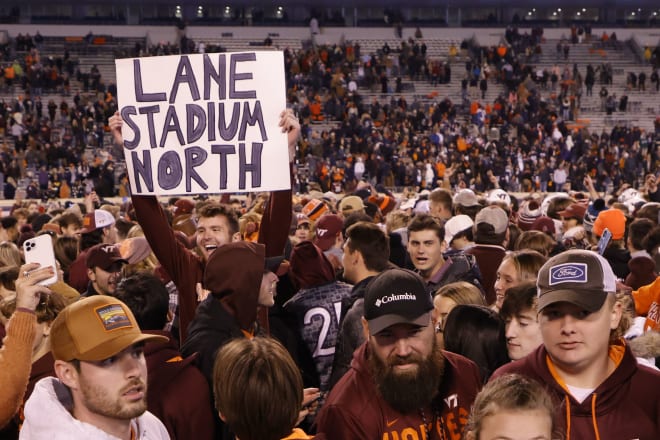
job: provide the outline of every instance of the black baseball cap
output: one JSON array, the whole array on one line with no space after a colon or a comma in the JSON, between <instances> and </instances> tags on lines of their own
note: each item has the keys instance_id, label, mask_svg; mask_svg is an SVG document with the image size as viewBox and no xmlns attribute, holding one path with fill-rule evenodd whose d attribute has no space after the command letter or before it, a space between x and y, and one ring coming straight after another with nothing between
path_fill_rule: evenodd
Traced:
<instances>
[{"instance_id":1,"label":"black baseball cap","mask_svg":"<svg viewBox=\"0 0 660 440\"><path fill-rule=\"evenodd\" d=\"M425 281L417 273L404 269L396 268L387 270L373 278L367 287L364 298L364 316L368 323L370 334L374 335L393 325L403 323L416 325L423 327L430 324L430 312L433 308L432 296L426 290Z\"/></svg>"}]
</instances>

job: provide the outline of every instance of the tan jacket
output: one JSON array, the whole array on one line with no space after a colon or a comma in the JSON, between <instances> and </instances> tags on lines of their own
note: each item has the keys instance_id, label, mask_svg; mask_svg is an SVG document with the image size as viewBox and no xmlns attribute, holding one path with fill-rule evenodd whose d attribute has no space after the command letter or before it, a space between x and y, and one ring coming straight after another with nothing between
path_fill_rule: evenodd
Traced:
<instances>
[{"instance_id":1,"label":"tan jacket","mask_svg":"<svg viewBox=\"0 0 660 440\"><path fill-rule=\"evenodd\" d=\"M14 415L22 403L27 386L32 362L32 347L36 332L35 328L36 314L18 308L11 317L6 328L7 334L3 342L4 344L0 351L0 388L3 392L3 399L0 399L0 427L5 425Z\"/></svg>"}]
</instances>

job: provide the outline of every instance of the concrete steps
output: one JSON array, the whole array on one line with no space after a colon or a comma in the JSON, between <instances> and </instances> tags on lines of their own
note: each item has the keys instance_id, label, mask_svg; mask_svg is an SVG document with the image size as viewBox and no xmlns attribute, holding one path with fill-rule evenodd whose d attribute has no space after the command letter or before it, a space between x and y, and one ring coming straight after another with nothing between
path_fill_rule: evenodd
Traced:
<instances>
[{"instance_id":1,"label":"concrete steps","mask_svg":"<svg viewBox=\"0 0 660 440\"><path fill-rule=\"evenodd\" d=\"M625 42L619 42L614 46L604 46L600 43L591 43L569 44L569 55L568 60L565 59L563 53L557 57L556 46L559 41L550 39L541 44L542 53L538 62L534 63L537 67L541 66L546 67L556 64L562 66L567 63L572 69L573 63L578 63L578 66L586 66L587 64L598 65L602 63L609 63L615 68L619 65L625 65L636 61L634 55Z\"/></svg>"},{"instance_id":2,"label":"concrete steps","mask_svg":"<svg viewBox=\"0 0 660 440\"><path fill-rule=\"evenodd\" d=\"M359 43L360 47L360 51L362 55L368 55L377 53L381 50L386 42L390 48L392 56L398 56L401 48L401 42L404 41L408 44L408 40L404 40L393 38L388 39L360 39L352 40L353 43ZM450 46L453 44L458 48L461 42L461 39L423 39L417 41L424 42L427 46L427 59L438 60L445 60L448 56Z\"/></svg>"}]
</instances>

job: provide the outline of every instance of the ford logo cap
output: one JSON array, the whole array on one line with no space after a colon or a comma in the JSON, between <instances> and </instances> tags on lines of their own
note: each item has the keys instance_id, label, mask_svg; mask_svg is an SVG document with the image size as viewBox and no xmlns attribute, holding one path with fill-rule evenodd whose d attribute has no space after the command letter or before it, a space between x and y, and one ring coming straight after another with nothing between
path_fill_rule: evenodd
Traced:
<instances>
[{"instance_id":1,"label":"ford logo cap","mask_svg":"<svg viewBox=\"0 0 660 440\"><path fill-rule=\"evenodd\" d=\"M538 295L538 307L539 311L551 304L559 302L568 302L576 305L590 312L599 311L607 297L608 293L616 292L616 278L607 260L593 251L583 250L569 250L549 259L540 270L537 281Z\"/></svg>"}]
</instances>

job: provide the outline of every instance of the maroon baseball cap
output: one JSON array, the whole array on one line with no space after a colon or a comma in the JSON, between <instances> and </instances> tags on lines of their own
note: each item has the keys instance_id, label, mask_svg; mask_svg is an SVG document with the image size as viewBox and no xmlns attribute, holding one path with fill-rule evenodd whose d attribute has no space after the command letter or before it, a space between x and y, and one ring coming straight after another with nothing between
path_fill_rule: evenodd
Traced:
<instances>
[{"instance_id":1,"label":"maroon baseball cap","mask_svg":"<svg viewBox=\"0 0 660 440\"><path fill-rule=\"evenodd\" d=\"M314 244L319 247L322 251L326 251L332 247L335 242L337 234L342 232L343 226L343 220L339 215L333 214L325 214L319 218L316 225L315 232Z\"/></svg>"},{"instance_id":2,"label":"maroon baseball cap","mask_svg":"<svg viewBox=\"0 0 660 440\"><path fill-rule=\"evenodd\" d=\"M578 203L572 203L564 210L557 213L564 218L577 218L581 223L588 208L584 204Z\"/></svg>"},{"instance_id":3,"label":"maroon baseball cap","mask_svg":"<svg viewBox=\"0 0 660 440\"><path fill-rule=\"evenodd\" d=\"M128 261L122 257L118 247L114 245L104 243L93 246L88 250L86 259L87 267L90 268L98 267L105 271L107 271L116 263L128 264Z\"/></svg>"},{"instance_id":4,"label":"maroon baseball cap","mask_svg":"<svg viewBox=\"0 0 660 440\"><path fill-rule=\"evenodd\" d=\"M531 226L530 230L535 231L539 231L547 234L553 236L556 231L554 222L552 218L546 216L542 216L537 218Z\"/></svg>"},{"instance_id":5,"label":"maroon baseball cap","mask_svg":"<svg viewBox=\"0 0 660 440\"><path fill-rule=\"evenodd\" d=\"M191 214L195 206L195 205L191 200L185 199L180 199L175 202L173 210L173 215L176 216L187 214Z\"/></svg>"}]
</instances>

